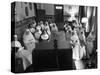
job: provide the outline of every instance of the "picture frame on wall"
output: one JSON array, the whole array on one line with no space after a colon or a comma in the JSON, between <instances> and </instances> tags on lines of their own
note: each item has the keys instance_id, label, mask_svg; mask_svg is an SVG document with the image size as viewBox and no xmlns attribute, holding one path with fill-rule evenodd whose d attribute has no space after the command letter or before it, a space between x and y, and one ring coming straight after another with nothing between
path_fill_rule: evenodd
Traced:
<instances>
[{"instance_id":1,"label":"picture frame on wall","mask_svg":"<svg viewBox=\"0 0 100 75\"><path fill-rule=\"evenodd\" d=\"M74 70L80 70L93 69L97 69L98 67L97 63L98 61L98 49L97 45L98 33L98 7L96 6L77 5L61 4L42 3L36 2L30 2L16 1L11 3L11 72L16 73L42 72L51 71L58 71L67 70L65 71Z\"/></svg>"}]
</instances>

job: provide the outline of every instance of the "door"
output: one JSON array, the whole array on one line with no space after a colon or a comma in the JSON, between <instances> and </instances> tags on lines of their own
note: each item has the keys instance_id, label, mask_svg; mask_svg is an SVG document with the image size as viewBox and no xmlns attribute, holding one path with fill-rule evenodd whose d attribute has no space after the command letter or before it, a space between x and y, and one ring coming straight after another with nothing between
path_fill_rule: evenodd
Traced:
<instances>
[{"instance_id":1,"label":"door","mask_svg":"<svg viewBox=\"0 0 100 75\"><path fill-rule=\"evenodd\" d=\"M56 23L63 22L63 5L56 5L54 6L55 16L55 21Z\"/></svg>"}]
</instances>

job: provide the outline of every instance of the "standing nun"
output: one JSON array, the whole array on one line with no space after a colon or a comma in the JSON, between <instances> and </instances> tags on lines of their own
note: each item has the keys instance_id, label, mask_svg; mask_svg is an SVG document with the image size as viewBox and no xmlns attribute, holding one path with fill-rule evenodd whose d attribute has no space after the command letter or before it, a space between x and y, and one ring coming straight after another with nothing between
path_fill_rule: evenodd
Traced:
<instances>
[{"instance_id":1,"label":"standing nun","mask_svg":"<svg viewBox=\"0 0 100 75\"><path fill-rule=\"evenodd\" d=\"M30 31L31 30L27 29L26 30L23 36L23 41L26 49L31 53L32 53L32 52L35 48L35 44L36 42L34 37Z\"/></svg>"},{"instance_id":2,"label":"standing nun","mask_svg":"<svg viewBox=\"0 0 100 75\"><path fill-rule=\"evenodd\" d=\"M74 31L71 38L72 49L73 53L72 56L73 54L73 61L75 65L75 68L78 69L84 69L84 66L80 56L80 43L79 38L76 32L77 31Z\"/></svg>"}]
</instances>

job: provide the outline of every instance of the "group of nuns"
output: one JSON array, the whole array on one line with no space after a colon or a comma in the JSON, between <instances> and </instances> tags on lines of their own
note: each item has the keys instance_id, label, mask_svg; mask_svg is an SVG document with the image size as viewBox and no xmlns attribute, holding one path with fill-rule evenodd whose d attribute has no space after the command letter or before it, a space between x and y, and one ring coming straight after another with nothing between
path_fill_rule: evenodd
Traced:
<instances>
[{"instance_id":1,"label":"group of nuns","mask_svg":"<svg viewBox=\"0 0 100 75\"><path fill-rule=\"evenodd\" d=\"M64 30L66 34L71 34L70 35L70 42L73 54L72 53L73 62L75 69L85 69L86 68L86 64L83 63L82 59L87 58L89 59L91 54L92 54L93 50L93 46L94 40L96 40L95 32L94 29L94 25L92 28L90 32L86 38L86 26L82 25L82 23L77 23L77 22L73 20L74 21L69 22L71 21L65 21ZM85 23L85 22L86 21L82 22ZM69 35L65 35L67 36Z\"/></svg>"},{"instance_id":2,"label":"group of nuns","mask_svg":"<svg viewBox=\"0 0 100 75\"><path fill-rule=\"evenodd\" d=\"M58 29L55 23L53 22L44 21L46 22L44 24L43 21L39 21L37 24L35 20L33 20L33 22L29 24L28 25L24 32L23 36L23 40L22 38L24 46L23 48L20 42L19 43L18 37L15 33L14 37L14 41L12 41L11 45L12 49L18 48L17 49L17 51L15 53L15 57L22 58L23 62L23 65L25 71L26 69L26 68L32 64L32 52L35 48L35 44L40 42L45 41L49 42L51 37L51 32L59 31L58 30Z\"/></svg>"},{"instance_id":3,"label":"group of nuns","mask_svg":"<svg viewBox=\"0 0 100 75\"><path fill-rule=\"evenodd\" d=\"M35 44L43 41L50 41L51 35L52 32L56 32L57 31L58 33L58 28L54 22L50 22L46 21L45 22L44 24L43 21L39 21L37 24L35 20L32 20L34 21L30 24L28 26L25 31L23 35L23 40L24 46L23 48L21 44L18 40L17 35L14 35L15 40L13 41L12 42L12 47L17 47L18 49L18 50L15 55L16 57L20 57L24 60L23 61L24 70L26 70L27 67L32 64L32 52L35 48ZM71 21L65 21L64 27L63 27L64 29L63 30L67 35L66 34L67 38L70 34L70 42L73 54L72 52L72 56L73 56L72 58L74 62L74 65L76 69L83 69L85 68L82 61L81 61L86 55L87 57L87 53L90 54L91 54L93 47L93 42L95 39L95 37L92 29L91 31L88 36L89 37L85 37L85 32L86 28L80 23L80 24L75 21L69 22Z\"/></svg>"},{"instance_id":4,"label":"group of nuns","mask_svg":"<svg viewBox=\"0 0 100 75\"><path fill-rule=\"evenodd\" d=\"M50 39L52 30L53 31L58 31L58 29L55 23L51 23L47 21L46 20L44 24L43 21L38 22L38 23L37 25L35 21L34 20L32 24L29 24L28 29L32 34L37 42L46 41L44 40L49 41ZM24 37L23 36L23 38L24 38Z\"/></svg>"}]
</instances>

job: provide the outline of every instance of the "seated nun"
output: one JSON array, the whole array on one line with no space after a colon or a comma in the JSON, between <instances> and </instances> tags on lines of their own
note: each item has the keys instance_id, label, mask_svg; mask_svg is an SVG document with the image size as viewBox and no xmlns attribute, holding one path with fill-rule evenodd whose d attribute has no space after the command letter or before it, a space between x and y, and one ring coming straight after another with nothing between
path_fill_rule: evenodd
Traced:
<instances>
[{"instance_id":1,"label":"seated nun","mask_svg":"<svg viewBox=\"0 0 100 75\"><path fill-rule=\"evenodd\" d=\"M69 24L66 20L64 26L65 36L67 41L71 41L70 40L72 34L72 30L70 25L69 27Z\"/></svg>"},{"instance_id":2,"label":"seated nun","mask_svg":"<svg viewBox=\"0 0 100 75\"><path fill-rule=\"evenodd\" d=\"M41 34L42 32L42 28L40 24L40 23L36 26L36 30Z\"/></svg>"},{"instance_id":3,"label":"seated nun","mask_svg":"<svg viewBox=\"0 0 100 75\"><path fill-rule=\"evenodd\" d=\"M84 44L85 46L86 40L85 33L83 28L80 29L79 27L78 37L79 35L80 42Z\"/></svg>"},{"instance_id":4,"label":"seated nun","mask_svg":"<svg viewBox=\"0 0 100 75\"><path fill-rule=\"evenodd\" d=\"M49 22L49 26L52 27L53 25L53 23L51 22Z\"/></svg>"},{"instance_id":5,"label":"seated nun","mask_svg":"<svg viewBox=\"0 0 100 75\"><path fill-rule=\"evenodd\" d=\"M51 33L50 28L48 22L46 20L44 27L44 28L47 32L49 35L50 37Z\"/></svg>"},{"instance_id":6,"label":"seated nun","mask_svg":"<svg viewBox=\"0 0 100 75\"><path fill-rule=\"evenodd\" d=\"M70 26L66 24L64 26L64 31L67 32L72 31L71 26Z\"/></svg>"},{"instance_id":7,"label":"seated nun","mask_svg":"<svg viewBox=\"0 0 100 75\"><path fill-rule=\"evenodd\" d=\"M36 26L36 22L37 21L33 20L32 25L33 28L37 27Z\"/></svg>"},{"instance_id":8,"label":"seated nun","mask_svg":"<svg viewBox=\"0 0 100 75\"><path fill-rule=\"evenodd\" d=\"M50 37L50 36L47 32L47 30L43 30L42 34L41 35L41 40L47 41L46 40L48 41Z\"/></svg>"},{"instance_id":9,"label":"seated nun","mask_svg":"<svg viewBox=\"0 0 100 75\"><path fill-rule=\"evenodd\" d=\"M71 30L67 30L65 33L66 40L70 40L71 36L72 36L72 32L74 31Z\"/></svg>"},{"instance_id":10,"label":"seated nun","mask_svg":"<svg viewBox=\"0 0 100 75\"><path fill-rule=\"evenodd\" d=\"M34 37L30 31L29 29L26 29L25 33L24 31L23 40L26 50L27 49L31 54L32 52L35 48L35 45L36 41Z\"/></svg>"},{"instance_id":11,"label":"seated nun","mask_svg":"<svg viewBox=\"0 0 100 75\"><path fill-rule=\"evenodd\" d=\"M80 54L82 58L85 57L86 57L86 40L85 35L83 30L82 29L79 33L80 46Z\"/></svg>"},{"instance_id":12,"label":"seated nun","mask_svg":"<svg viewBox=\"0 0 100 75\"><path fill-rule=\"evenodd\" d=\"M65 21L64 23L64 27L68 26L69 25L68 21Z\"/></svg>"},{"instance_id":13,"label":"seated nun","mask_svg":"<svg viewBox=\"0 0 100 75\"><path fill-rule=\"evenodd\" d=\"M58 31L58 28L54 22L51 27L51 31L56 32Z\"/></svg>"},{"instance_id":14,"label":"seated nun","mask_svg":"<svg viewBox=\"0 0 100 75\"><path fill-rule=\"evenodd\" d=\"M40 25L43 31L44 27L43 21L40 21Z\"/></svg>"},{"instance_id":15,"label":"seated nun","mask_svg":"<svg viewBox=\"0 0 100 75\"><path fill-rule=\"evenodd\" d=\"M28 28L32 34L34 34L36 29L35 29L31 23L30 25L29 23Z\"/></svg>"},{"instance_id":16,"label":"seated nun","mask_svg":"<svg viewBox=\"0 0 100 75\"><path fill-rule=\"evenodd\" d=\"M36 40L39 40L42 33L42 28L39 23L36 27L36 32L35 30L34 36Z\"/></svg>"}]
</instances>

